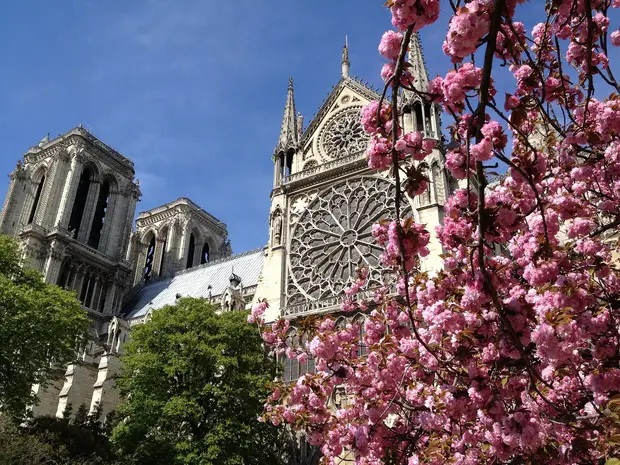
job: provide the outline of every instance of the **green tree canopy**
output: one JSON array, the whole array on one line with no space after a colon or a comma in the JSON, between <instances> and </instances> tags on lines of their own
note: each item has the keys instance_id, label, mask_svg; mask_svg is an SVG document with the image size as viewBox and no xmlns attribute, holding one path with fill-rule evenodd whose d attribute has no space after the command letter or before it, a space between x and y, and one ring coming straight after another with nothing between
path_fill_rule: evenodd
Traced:
<instances>
[{"instance_id":1,"label":"green tree canopy","mask_svg":"<svg viewBox=\"0 0 620 465\"><path fill-rule=\"evenodd\" d=\"M264 354L262 340L255 327L247 324L247 312L232 312L218 315L212 305L200 299L181 299L175 306L167 306L155 312L149 322L134 328L124 361L124 371L117 381L128 400L119 407L120 421L113 433L113 440L129 463L150 464L177 464L276 465L281 462L282 452L280 431L269 425L257 422L276 370L275 362Z\"/></svg>"},{"instance_id":2,"label":"green tree canopy","mask_svg":"<svg viewBox=\"0 0 620 465\"><path fill-rule=\"evenodd\" d=\"M40 273L25 267L16 241L7 236L0 235L0 410L15 416L25 415L27 406L37 400L31 390L34 384L44 384L51 378L58 368L74 359L76 347L85 340L88 324L87 317L75 295L56 286L45 283Z\"/></svg>"}]
</instances>

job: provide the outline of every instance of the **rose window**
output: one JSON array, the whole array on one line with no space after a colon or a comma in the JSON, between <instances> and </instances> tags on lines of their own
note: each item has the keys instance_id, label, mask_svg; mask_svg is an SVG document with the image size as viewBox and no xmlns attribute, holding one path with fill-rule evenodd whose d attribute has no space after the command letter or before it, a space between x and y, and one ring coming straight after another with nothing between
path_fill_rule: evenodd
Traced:
<instances>
[{"instance_id":1,"label":"rose window","mask_svg":"<svg viewBox=\"0 0 620 465\"><path fill-rule=\"evenodd\" d=\"M320 137L319 143L324 153L330 158L337 158L364 152L367 147L369 139L360 122L360 115L361 107L356 106L347 109L333 116L328 121L325 128Z\"/></svg>"},{"instance_id":2,"label":"rose window","mask_svg":"<svg viewBox=\"0 0 620 465\"><path fill-rule=\"evenodd\" d=\"M362 265L369 268L369 279L371 284L379 285L382 281L382 272L379 266L379 259L382 249L375 241L371 233L372 227L379 219L390 217L392 213L394 186L388 181L381 178L364 177L341 182L330 187L318 195L301 215L294 227L291 235L288 304L292 305L309 300L317 300L339 295L350 282L357 266Z\"/></svg>"}]
</instances>

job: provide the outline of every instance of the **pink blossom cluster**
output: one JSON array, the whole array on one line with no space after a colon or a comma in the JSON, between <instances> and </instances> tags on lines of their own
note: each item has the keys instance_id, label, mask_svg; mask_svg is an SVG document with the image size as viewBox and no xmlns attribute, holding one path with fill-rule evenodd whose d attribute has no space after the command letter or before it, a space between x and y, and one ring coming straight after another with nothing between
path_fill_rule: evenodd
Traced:
<instances>
[{"instance_id":1,"label":"pink blossom cluster","mask_svg":"<svg viewBox=\"0 0 620 465\"><path fill-rule=\"evenodd\" d=\"M401 222L392 221L386 224L380 223L373 225L372 233L378 243L386 248L381 256L381 263L387 267L399 267L403 265L403 256L405 259L404 267L410 270L416 262L418 256L425 257L429 252L427 246L430 240L430 234L426 230L422 224L416 223L410 218L401 220Z\"/></svg>"},{"instance_id":2,"label":"pink blossom cluster","mask_svg":"<svg viewBox=\"0 0 620 465\"><path fill-rule=\"evenodd\" d=\"M406 134L394 144L394 148L398 151L411 156L415 160L421 161L429 155L436 146L436 141L433 139L424 139L422 133L418 131L413 131Z\"/></svg>"},{"instance_id":3,"label":"pink blossom cluster","mask_svg":"<svg viewBox=\"0 0 620 465\"><path fill-rule=\"evenodd\" d=\"M456 14L451 18L446 39L443 44L443 50L445 54L452 57L453 62L458 63L466 56L472 54L477 48L480 41L488 32L490 23L490 14L492 10L493 3L489 0L473 0L458 10Z\"/></svg>"},{"instance_id":4,"label":"pink blossom cluster","mask_svg":"<svg viewBox=\"0 0 620 465\"><path fill-rule=\"evenodd\" d=\"M403 30L413 26L414 30L418 30L427 25L434 23L438 18L440 10L440 0L391 0L387 3L390 5L392 16L392 23L396 28Z\"/></svg>"},{"instance_id":5,"label":"pink blossom cluster","mask_svg":"<svg viewBox=\"0 0 620 465\"><path fill-rule=\"evenodd\" d=\"M430 233L412 218L390 218L390 212L371 229L374 240L384 249L379 261L391 274L372 299L362 299L360 291L368 286L367 270L353 277L340 310L365 312L365 323L337 324L331 316L303 326L308 347L287 348L290 357L314 356L317 372L278 388L267 401L263 418L275 424L284 423L306 435L308 442L319 447L328 464L336 465L346 453L357 465L379 465L387 461L411 465L543 463L553 465L598 464L620 454L616 438L620 433L620 266L620 98L605 44L620 41L608 15L608 7L620 7L619 0L562 0L529 4L546 21L535 26L529 35L517 17L521 0L507 0L498 20L496 41L489 40L494 2L488 0L463 1L451 19L444 47L456 67L428 85L433 99L455 120L450 129L455 143L446 154L446 168L460 185L451 191L442 209L443 223L435 232L442 250L443 268L432 273L422 272L422 258L429 253ZM373 102L362 111L362 125L371 138L368 154L371 169L408 172L402 189L417 196L428 184L420 166L435 147L417 132L401 134L399 110ZM379 48L394 70L405 31L417 30L437 19L439 1L389 0L388 4L398 31L385 33ZM512 72L507 95L498 103L492 84L481 111L481 84L486 70L475 66L470 54L489 50L493 60L492 76L501 63ZM289 321L279 320L262 332L266 343L277 352L285 352ZM487 177L495 160L509 167L501 178L491 182ZM250 317L259 322L266 308L260 307ZM408 158L418 163L412 167L400 161ZM568 64L576 68L578 77L565 69Z\"/></svg>"}]
</instances>

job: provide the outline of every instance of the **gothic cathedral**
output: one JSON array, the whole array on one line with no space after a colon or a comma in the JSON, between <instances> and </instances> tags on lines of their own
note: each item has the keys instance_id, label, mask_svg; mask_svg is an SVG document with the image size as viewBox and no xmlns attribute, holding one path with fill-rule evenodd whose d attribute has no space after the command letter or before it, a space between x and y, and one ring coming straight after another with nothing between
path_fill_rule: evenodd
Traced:
<instances>
[{"instance_id":1,"label":"gothic cathedral","mask_svg":"<svg viewBox=\"0 0 620 465\"><path fill-rule=\"evenodd\" d=\"M11 181L0 217L0 233L18 237L30 266L42 272L46 281L74 291L92 320L92 341L49 387L33 386L41 401L32 408L35 415L62 415L67 405L101 406L104 415L113 410L120 399L113 381L121 366L120 354L133 326L145 322L151 313L183 296L207 299L227 311L247 308L261 298L269 302L268 320L283 317L293 320L312 314L338 313L342 294L358 264L368 267L371 285L383 283L379 248L371 237L371 227L376 221L391 214L395 187L390 179L368 169L365 153L368 139L359 121L360 109L380 96L372 89L349 75L348 47L343 48L341 78L306 129L295 107L293 80L289 82L281 130L273 156L274 170L269 217L269 241L265 247L233 255L225 224L185 197L139 214L132 229L136 205L141 195L132 162L79 126L52 141L47 138L29 149L10 176ZM439 109L414 95L404 95L403 124L406 131L416 130L439 141L428 165L430 188L407 207L431 231L442 222L444 200L456 185L445 172ZM429 80L419 40L414 34L409 47L409 60L419 87L425 90ZM429 272L441 268L441 245L434 237L422 266ZM315 367L309 362L300 367L298 360L284 360L286 380L292 380Z\"/></svg>"}]
</instances>

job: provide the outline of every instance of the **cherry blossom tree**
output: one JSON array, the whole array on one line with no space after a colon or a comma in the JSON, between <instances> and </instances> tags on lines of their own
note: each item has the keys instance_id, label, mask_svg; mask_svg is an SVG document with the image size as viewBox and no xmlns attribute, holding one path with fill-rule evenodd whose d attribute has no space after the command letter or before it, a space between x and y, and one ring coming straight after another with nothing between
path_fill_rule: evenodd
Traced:
<instances>
[{"instance_id":1,"label":"cherry blossom tree","mask_svg":"<svg viewBox=\"0 0 620 465\"><path fill-rule=\"evenodd\" d=\"M620 31L611 27L610 9L620 7L620 0L532 0L451 0L443 3L451 16L443 48L454 65L448 73L432 80L426 90L418 87L405 58L411 35L435 23L440 14L440 0L387 0L395 30L385 32L378 49L387 61L380 74L386 82L382 99L367 106L360 115L365 129L372 137L367 153L370 168L389 172L397 186L395 212L373 227L374 238L385 247L381 263L393 271L393 281L374 291L373 298L365 301L358 292L365 288L367 272L362 270L346 292L342 312L367 311L363 341L369 353L359 357L360 326L336 327L333 317L297 323L309 342L303 347L286 347L287 320L264 325L265 302L256 306L249 319L262 327L264 340L275 352L302 359L315 357L317 372L276 388L266 403L263 420L305 432L308 442L320 446L327 463L336 463L347 453L359 464L603 464L620 453L620 176L620 89L610 62L610 47L620 45ZM403 92L412 92L440 106L454 121L448 129L452 140L444 149L447 167L460 186L446 202L444 223L433 232L403 214L405 198L422 194L428 183L424 160L435 145L417 132L404 133L400 117ZM420 272L420 258L427 255L430 235L436 233L443 247L443 269L434 274ZM518 19L524 9L538 9L541 21L529 30ZM507 69L511 74L500 83L511 92L498 94L496 76ZM488 183L498 163L508 170L499 182ZM338 392L346 402L333 402Z\"/></svg>"}]
</instances>

